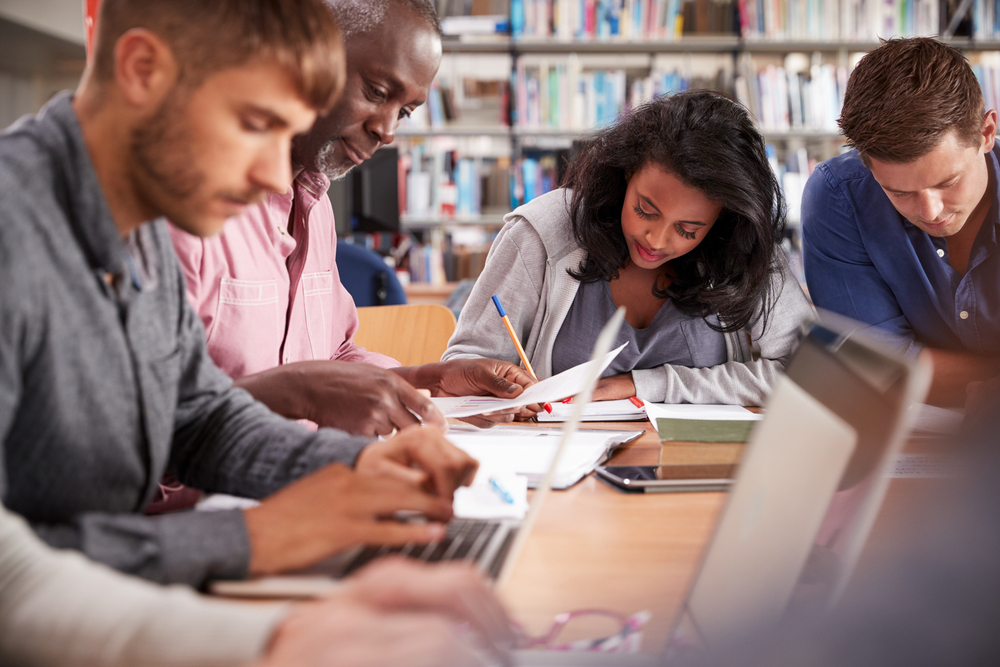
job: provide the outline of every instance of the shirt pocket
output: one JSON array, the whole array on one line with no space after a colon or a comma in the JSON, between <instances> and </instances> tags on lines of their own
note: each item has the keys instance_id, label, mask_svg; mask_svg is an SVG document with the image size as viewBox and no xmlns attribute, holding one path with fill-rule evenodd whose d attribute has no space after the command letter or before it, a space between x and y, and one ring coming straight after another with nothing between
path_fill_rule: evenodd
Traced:
<instances>
[{"instance_id":1,"label":"shirt pocket","mask_svg":"<svg viewBox=\"0 0 1000 667\"><path fill-rule=\"evenodd\" d=\"M216 314L207 337L209 353L218 366L233 378L237 378L272 368L278 365L284 327L284 317L279 308L278 280L253 281L222 278Z\"/></svg>"},{"instance_id":2,"label":"shirt pocket","mask_svg":"<svg viewBox=\"0 0 1000 667\"><path fill-rule=\"evenodd\" d=\"M331 342L331 338L333 327L333 307L334 279L331 271L321 271L302 275L303 296L306 324L312 359L330 359L333 353Z\"/></svg>"}]
</instances>

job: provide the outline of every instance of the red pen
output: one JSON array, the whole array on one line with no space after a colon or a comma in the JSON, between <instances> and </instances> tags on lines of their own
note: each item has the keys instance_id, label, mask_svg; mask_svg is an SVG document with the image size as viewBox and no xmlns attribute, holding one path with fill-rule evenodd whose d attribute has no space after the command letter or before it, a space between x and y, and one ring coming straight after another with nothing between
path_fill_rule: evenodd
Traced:
<instances>
[{"instance_id":1,"label":"red pen","mask_svg":"<svg viewBox=\"0 0 1000 667\"><path fill-rule=\"evenodd\" d=\"M519 341L507 316L499 300L498 296L493 295L492 299L504 323L522 361L529 374L537 381L537 377L533 370ZM553 410L550 403L546 403L543 407L547 413L551 414Z\"/></svg>"}]
</instances>

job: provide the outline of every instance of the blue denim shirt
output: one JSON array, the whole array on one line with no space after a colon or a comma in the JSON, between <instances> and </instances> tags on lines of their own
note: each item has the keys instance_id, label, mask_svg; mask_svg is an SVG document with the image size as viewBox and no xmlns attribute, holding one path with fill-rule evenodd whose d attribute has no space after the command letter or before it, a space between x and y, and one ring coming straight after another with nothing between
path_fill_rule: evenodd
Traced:
<instances>
[{"instance_id":1,"label":"blue denim shirt","mask_svg":"<svg viewBox=\"0 0 1000 667\"><path fill-rule=\"evenodd\" d=\"M946 239L929 236L898 213L855 150L819 164L806 185L802 205L805 273L810 294L816 306L865 322L892 336L910 354L916 354L922 346L991 355L1000 354L1000 254L997 250L998 210L999 191L992 192L993 200L971 252L967 272L963 277L949 265ZM992 183L997 184L999 143L986 157Z\"/></svg>"}]
</instances>

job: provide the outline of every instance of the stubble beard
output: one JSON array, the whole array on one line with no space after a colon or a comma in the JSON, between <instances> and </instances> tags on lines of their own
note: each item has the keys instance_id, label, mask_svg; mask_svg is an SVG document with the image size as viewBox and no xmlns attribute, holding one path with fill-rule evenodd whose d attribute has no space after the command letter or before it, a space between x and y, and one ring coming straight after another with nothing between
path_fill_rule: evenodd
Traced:
<instances>
[{"instance_id":1,"label":"stubble beard","mask_svg":"<svg viewBox=\"0 0 1000 667\"><path fill-rule=\"evenodd\" d=\"M204 175L195 165L195 153L188 129L180 119L183 112L183 101L169 96L150 120L133 130L131 141L131 151L135 165L149 181L155 182L167 197L178 203L191 199L204 179Z\"/></svg>"},{"instance_id":2,"label":"stubble beard","mask_svg":"<svg viewBox=\"0 0 1000 667\"><path fill-rule=\"evenodd\" d=\"M348 160L336 161L336 150L339 140L334 140L324 144L318 152L315 161L316 169L324 174L332 181L337 181L342 179L352 170L355 165Z\"/></svg>"}]
</instances>

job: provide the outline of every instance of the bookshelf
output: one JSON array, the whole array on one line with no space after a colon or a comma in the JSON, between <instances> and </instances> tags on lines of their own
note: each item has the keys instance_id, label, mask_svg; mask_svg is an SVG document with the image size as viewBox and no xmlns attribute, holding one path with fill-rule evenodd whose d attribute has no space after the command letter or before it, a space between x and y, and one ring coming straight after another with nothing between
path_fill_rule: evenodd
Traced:
<instances>
[{"instance_id":1,"label":"bookshelf","mask_svg":"<svg viewBox=\"0 0 1000 667\"><path fill-rule=\"evenodd\" d=\"M507 211L559 184L561 163L572 155L573 145L633 105L662 93L696 87L717 89L737 97L758 117L775 170L786 194L794 245L801 190L815 165L843 150L836 124L847 78L860 56L878 46L878 35L941 34L951 22L960 0L784 0L780 3L749 0L439 0L448 13L492 12L498 25L508 20L512 34L445 35L442 65L428 104L397 131L397 142L406 155L407 191L426 186L433 191L402 216L402 225L418 245L441 244L432 254L447 257L463 252L465 243L476 253L488 248ZM1000 106L1000 19L991 0L974 0L967 19L956 24L960 33L945 40L969 54L990 105ZM472 277L447 269L441 273L451 281Z\"/></svg>"}]
</instances>

